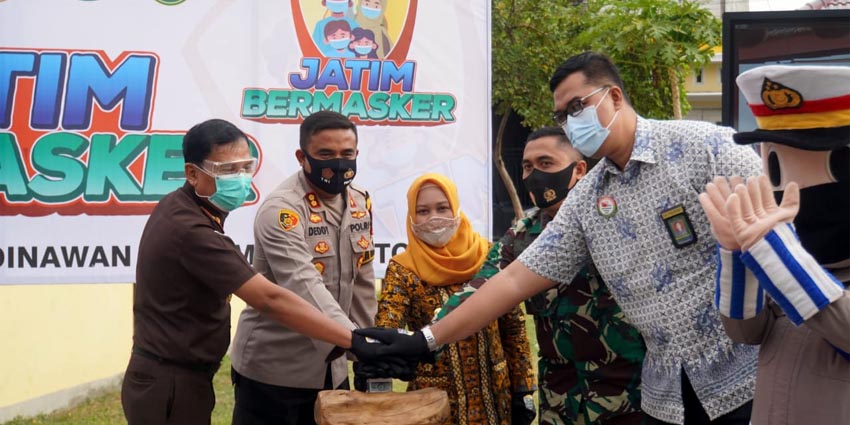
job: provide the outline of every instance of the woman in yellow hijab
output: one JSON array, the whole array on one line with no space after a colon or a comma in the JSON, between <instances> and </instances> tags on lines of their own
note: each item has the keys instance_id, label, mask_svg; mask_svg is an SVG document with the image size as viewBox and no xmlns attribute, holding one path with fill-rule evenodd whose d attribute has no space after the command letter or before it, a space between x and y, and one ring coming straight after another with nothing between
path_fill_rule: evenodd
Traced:
<instances>
[{"instance_id":1,"label":"woman in yellow hijab","mask_svg":"<svg viewBox=\"0 0 850 425\"><path fill-rule=\"evenodd\" d=\"M414 180L407 194L408 204L407 224L408 245L406 251L393 257L389 262L379 303L375 325L380 327L420 329L430 322L435 313L451 295L472 279L485 260L489 246L489 242L474 230L466 216L460 211L457 189L449 179L439 174L426 174ZM450 401L453 424L511 424L511 395L533 391L536 386L523 312L516 308L467 339L446 346L440 358L433 364L423 363L418 366L414 380L408 386L409 390L436 387L446 391Z\"/></svg>"}]
</instances>

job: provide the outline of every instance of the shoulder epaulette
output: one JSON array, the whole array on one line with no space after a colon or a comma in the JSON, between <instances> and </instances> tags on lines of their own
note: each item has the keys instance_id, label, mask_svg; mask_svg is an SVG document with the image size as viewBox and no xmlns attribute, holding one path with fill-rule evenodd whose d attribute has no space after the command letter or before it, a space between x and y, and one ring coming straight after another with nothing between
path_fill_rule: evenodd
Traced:
<instances>
[{"instance_id":1,"label":"shoulder epaulette","mask_svg":"<svg viewBox=\"0 0 850 425\"><path fill-rule=\"evenodd\" d=\"M319 208L321 207L321 203L317 194L313 192L309 192L305 194L304 198L307 202L310 207L313 208Z\"/></svg>"}]
</instances>

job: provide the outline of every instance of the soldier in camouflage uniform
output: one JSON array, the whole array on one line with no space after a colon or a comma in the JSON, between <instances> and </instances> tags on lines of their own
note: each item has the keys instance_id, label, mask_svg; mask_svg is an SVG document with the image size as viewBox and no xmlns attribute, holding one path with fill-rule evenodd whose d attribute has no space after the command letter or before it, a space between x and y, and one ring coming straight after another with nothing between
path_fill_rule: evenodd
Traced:
<instances>
[{"instance_id":1,"label":"soldier in camouflage uniform","mask_svg":"<svg viewBox=\"0 0 850 425\"><path fill-rule=\"evenodd\" d=\"M639 424L642 420L639 385L645 346L639 333L626 319L591 263L579 273L570 285L561 285L540 293L525 302L526 310L534 317L539 350L540 424ZM434 318L441 319L469 296L487 279L509 264L533 242L553 217L572 186L586 173L587 166L581 155L570 146L561 128L551 127L536 131L529 136L523 157L523 181L537 207L531 210L517 223L489 251L488 258L474 279L461 291L452 296Z\"/></svg>"}]
</instances>

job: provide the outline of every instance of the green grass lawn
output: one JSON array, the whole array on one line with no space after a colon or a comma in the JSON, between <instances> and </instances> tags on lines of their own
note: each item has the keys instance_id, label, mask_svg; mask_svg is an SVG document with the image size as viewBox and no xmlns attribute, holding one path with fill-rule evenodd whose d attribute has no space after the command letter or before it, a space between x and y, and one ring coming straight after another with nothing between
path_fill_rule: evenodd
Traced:
<instances>
[{"instance_id":1,"label":"green grass lawn","mask_svg":"<svg viewBox=\"0 0 850 425\"><path fill-rule=\"evenodd\" d=\"M18 418L4 424L9 425L41 424L48 425L108 425L126 423L121 406L120 388L116 388L100 396L91 398L71 408L62 410L46 415L40 415L36 417L23 419ZM216 404L212 416L212 424L217 425L231 424L231 416L234 403L232 387L230 381L230 358L226 356L214 380L214 385L216 397Z\"/></svg>"},{"instance_id":2,"label":"green grass lawn","mask_svg":"<svg viewBox=\"0 0 850 425\"><path fill-rule=\"evenodd\" d=\"M120 388L116 388L104 394L91 398L71 408L31 418L18 418L5 423L4 425L22 425L29 424L52 425L109 425L126 423L123 414L120 397ZM216 397L216 404L212 416L212 425L226 425L231 423L231 416L234 403L233 394L230 378L230 359L227 355L223 361L222 365L214 379L214 385ZM536 356L538 347L536 341L532 319L528 315L526 323L533 356ZM398 392L405 390L407 383L395 380L393 389ZM537 366L535 361L533 366Z\"/></svg>"}]
</instances>

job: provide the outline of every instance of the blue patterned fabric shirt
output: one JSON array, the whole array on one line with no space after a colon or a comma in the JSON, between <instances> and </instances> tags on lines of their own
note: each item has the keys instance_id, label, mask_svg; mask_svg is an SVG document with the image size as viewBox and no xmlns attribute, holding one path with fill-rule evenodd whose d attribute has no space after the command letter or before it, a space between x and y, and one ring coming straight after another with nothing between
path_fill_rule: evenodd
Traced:
<instances>
[{"instance_id":1,"label":"blue patterned fabric shirt","mask_svg":"<svg viewBox=\"0 0 850 425\"><path fill-rule=\"evenodd\" d=\"M732 140L733 129L696 121L660 121L638 118L634 149L623 171L608 159L603 160L572 190L555 218L531 246L518 259L533 272L561 284L568 284L585 264L593 262L629 320L643 334L647 347L642 373L642 409L652 416L667 422L683 424L684 414L681 387L681 370L686 372L707 414L713 419L739 407L753 398L758 347L733 343L726 335L713 302L716 267L716 246L697 196L714 176L757 175L761 173L761 160L750 147L736 145ZM680 205L685 214L675 214ZM679 237L678 248L674 243L674 235ZM682 246L694 237L697 241ZM689 223L694 232L686 231Z\"/></svg>"}]
</instances>

